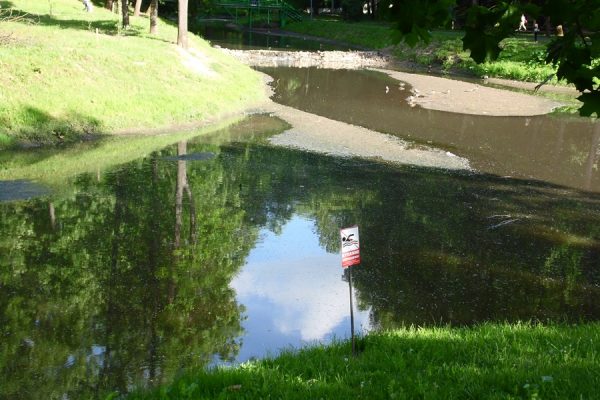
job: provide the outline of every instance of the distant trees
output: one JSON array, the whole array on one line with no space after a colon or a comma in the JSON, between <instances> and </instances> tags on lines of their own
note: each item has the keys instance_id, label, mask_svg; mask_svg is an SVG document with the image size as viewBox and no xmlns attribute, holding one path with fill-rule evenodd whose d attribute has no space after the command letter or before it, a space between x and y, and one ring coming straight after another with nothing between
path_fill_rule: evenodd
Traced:
<instances>
[{"instance_id":1,"label":"distant trees","mask_svg":"<svg viewBox=\"0 0 600 400\"><path fill-rule=\"evenodd\" d=\"M536 19L539 27L545 30L548 36L554 36L547 46L545 60L557 67L557 78L573 84L582 95L578 98L583 104L579 113L585 116L600 115L600 22L598 0L530 0L526 1L464 0L340 0L343 8L343 15L346 19L355 20L371 17L393 21L400 34L400 38L410 45L414 45L421 41L427 42L431 39L430 30L453 25L464 29L463 46L465 50L469 50L473 59L479 63L496 59L501 52L500 41L514 34L522 14L526 15L531 25ZM313 0L312 4L317 9L330 3L325 0ZM561 26L565 36L556 35L556 26Z\"/></svg>"},{"instance_id":2,"label":"distant trees","mask_svg":"<svg viewBox=\"0 0 600 400\"><path fill-rule=\"evenodd\" d=\"M564 36L554 38L548 45L546 51L546 61L558 67L556 76L574 85L582 95L578 98L583 104L579 113L585 116L600 115L600 27L598 0L556 0L531 2L517 1L471 1L465 12L465 33L463 39L464 50L470 50L472 58L479 63L497 58L501 52L500 42L513 34L522 13L528 15L530 20L543 17L547 21L551 21L555 26L562 25ZM464 1L444 0L394 0L391 17L396 23L402 39L412 46L420 40L427 42L431 39L429 29L446 25L455 6L464 6Z\"/></svg>"}]
</instances>

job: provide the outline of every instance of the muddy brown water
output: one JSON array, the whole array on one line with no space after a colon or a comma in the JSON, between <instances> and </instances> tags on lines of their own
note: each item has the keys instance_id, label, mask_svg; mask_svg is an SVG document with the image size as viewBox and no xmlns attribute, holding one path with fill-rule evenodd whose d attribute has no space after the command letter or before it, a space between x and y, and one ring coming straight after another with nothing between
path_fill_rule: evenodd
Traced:
<instances>
[{"instance_id":1,"label":"muddy brown water","mask_svg":"<svg viewBox=\"0 0 600 400\"><path fill-rule=\"evenodd\" d=\"M305 111L402 137L420 143L424 143L443 148L468 159L476 170L501 176L536 180L596 192L600 191L600 175L597 165L600 152L600 123L595 124L584 118L572 117L560 117L551 115L530 117L497 117L464 115L411 107L405 99L411 95L409 86L373 71L330 70L313 68L260 68L274 78L275 101Z\"/></svg>"}]
</instances>

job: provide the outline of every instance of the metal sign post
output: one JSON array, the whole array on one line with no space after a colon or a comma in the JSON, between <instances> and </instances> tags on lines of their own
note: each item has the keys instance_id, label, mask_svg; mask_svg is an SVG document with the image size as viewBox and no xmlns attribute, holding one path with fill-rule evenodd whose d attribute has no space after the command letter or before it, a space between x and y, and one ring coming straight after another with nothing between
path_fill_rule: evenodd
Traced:
<instances>
[{"instance_id":1,"label":"metal sign post","mask_svg":"<svg viewBox=\"0 0 600 400\"><path fill-rule=\"evenodd\" d=\"M360 264L360 250L358 226L352 226L354 227L345 228L340 230L341 242L342 266L345 270L348 279L349 285L350 309L352 354L356 355L354 327L353 301L352 272L351 266Z\"/></svg>"},{"instance_id":2,"label":"metal sign post","mask_svg":"<svg viewBox=\"0 0 600 400\"><path fill-rule=\"evenodd\" d=\"M350 309L351 325L351 339L352 353L355 357L356 353L355 338L354 330L354 326L353 303L353 298L352 269L350 268L346 271L348 271L348 275L349 287Z\"/></svg>"}]
</instances>

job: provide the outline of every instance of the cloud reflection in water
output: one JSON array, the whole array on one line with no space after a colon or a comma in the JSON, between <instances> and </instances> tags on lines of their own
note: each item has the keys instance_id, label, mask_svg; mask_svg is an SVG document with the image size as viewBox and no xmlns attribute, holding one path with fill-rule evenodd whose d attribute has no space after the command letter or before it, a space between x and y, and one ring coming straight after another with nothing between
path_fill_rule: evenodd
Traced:
<instances>
[{"instance_id":1,"label":"cloud reflection in water","mask_svg":"<svg viewBox=\"0 0 600 400\"><path fill-rule=\"evenodd\" d=\"M246 307L246 319L243 324L246 331L237 361L242 362L252 357L262 357L269 354L273 355L282 348L291 346L296 347L315 341L326 343L333 338L349 338L350 334L348 283L343 281L340 255L328 253L319 244L313 221L295 215L284 227L279 236L265 229L261 234L261 241L248 257L247 263L237 277L232 281L231 286L237 293L237 300ZM367 331L369 327L369 311L359 311L355 309L355 324L357 331Z\"/></svg>"}]
</instances>

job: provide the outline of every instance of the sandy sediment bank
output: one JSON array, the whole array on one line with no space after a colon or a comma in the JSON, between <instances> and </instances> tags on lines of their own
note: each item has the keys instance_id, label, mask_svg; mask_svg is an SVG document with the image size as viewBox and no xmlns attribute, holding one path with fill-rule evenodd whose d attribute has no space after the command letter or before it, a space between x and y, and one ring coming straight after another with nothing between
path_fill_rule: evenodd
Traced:
<instances>
[{"instance_id":1,"label":"sandy sediment bank","mask_svg":"<svg viewBox=\"0 0 600 400\"><path fill-rule=\"evenodd\" d=\"M271 103L264 109L291 124L292 128L269 139L272 144L326 154L344 157L357 157L375 159L400 164L455 170L470 170L469 162L465 159L443 150L421 145L417 146L412 143L391 135L380 133L375 131L301 111L275 103Z\"/></svg>"},{"instance_id":2,"label":"sandy sediment bank","mask_svg":"<svg viewBox=\"0 0 600 400\"><path fill-rule=\"evenodd\" d=\"M465 114L497 116L530 116L546 114L559 107L561 103L541 97L485 86L475 83L467 82L432 76L401 72L384 69L375 69L401 81L406 82L413 87L412 95L407 98L408 104L420 106L427 109Z\"/></svg>"},{"instance_id":3,"label":"sandy sediment bank","mask_svg":"<svg viewBox=\"0 0 600 400\"><path fill-rule=\"evenodd\" d=\"M270 113L288 122L292 128L269 139L273 144L343 157L360 157L380 160L394 163L452 170L471 170L468 160L447 151L428 146L418 145L397 137L302 111L270 101L254 111ZM497 116L527 116L547 113L559 105L559 103L534 96L481 86L477 84L430 76L413 74L371 67L401 82L408 82L413 88L413 94L406 100L412 105L437 110L469 114ZM318 61L318 56L303 61L304 65ZM319 52L322 53L337 53L347 56L347 52ZM265 81L270 82L271 78L265 75ZM269 96L273 90L268 86ZM351 58L343 58L348 63ZM249 59L244 62L252 64ZM325 66L322 64L309 66ZM344 62L338 62L338 66Z\"/></svg>"},{"instance_id":4,"label":"sandy sediment bank","mask_svg":"<svg viewBox=\"0 0 600 400\"><path fill-rule=\"evenodd\" d=\"M490 87L480 84L433 76L402 72L389 69L392 65L392 59L377 52L353 51L322 51L316 52L265 50L242 50L220 49L248 65L259 67L312 67L336 69L358 69L369 68L385 73L397 80L409 83L413 88L413 94L407 97L407 102L411 105L434 110L476 115L503 116L530 116L547 114L563 104L556 101L532 95Z\"/></svg>"},{"instance_id":5,"label":"sandy sediment bank","mask_svg":"<svg viewBox=\"0 0 600 400\"><path fill-rule=\"evenodd\" d=\"M270 142L275 145L300 149L313 152L341 157L356 157L380 160L397 164L453 170L471 170L468 160L446 151L428 146L417 145L394 136L298 110L269 100L250 112L269 113L287 122L293 128L270 138ZM272 95L272 88L267 84L273 79L265 74L265 86L268 95Z\"/></svg>"},{"instance_id":6,"label":"sandy sediment bank","mask_svg":"<svg viewBox=\"0 0 600 400\"><path fill-rule=\"evenodd\" d=\"M336 69L384 68L390 65L390 58L377 52L367 51L319 51L315 52L303 51L256 50L239 50L227 49L221 48L222 51L234 57L243 63L255 67L296 67L301 68L312 67Z\"/></svg>"}]
</instances>

